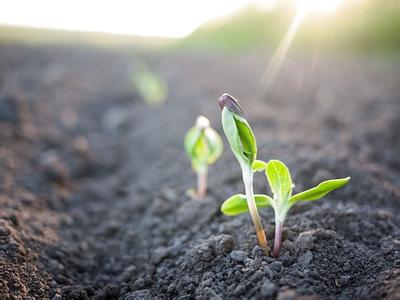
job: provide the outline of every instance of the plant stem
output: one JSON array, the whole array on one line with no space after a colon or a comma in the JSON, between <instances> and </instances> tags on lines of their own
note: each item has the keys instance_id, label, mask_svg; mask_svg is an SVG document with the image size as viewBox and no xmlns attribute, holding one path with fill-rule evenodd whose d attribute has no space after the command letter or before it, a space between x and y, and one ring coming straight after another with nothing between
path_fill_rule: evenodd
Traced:
<instances>
[{"instance_id":1,"label":"plant stem","mask_svg":"<svg viewBox=\"0 0 400 300\"><path fill-rule=\"evenodd\" d=\"M268 255L269 251L268 243L266 237L262 224L257 208L254 197L253 186L253 175L252 170L243 170L243 179L245 187L246 196L250 214L256 229L256 232L258 239L260 247L264 250L265 254Z\"/></svg>"},{"instance_id":2,"label":"plant stem","mask_svg":"<svg viewBox=\"0 0 400 300\"><path fill-rule=\"evenodd\" d=\"M197 172L197 195L201 198L202 198L206 195L207 191L207 177L208 171L207 173L207 168L205 168L200 171Z\"/></svg>"},{"instance_id":3,"label":"plant stem","mask_svg":"<svg viewBox=\"0 0 400 300\"><path fill-rule=\"evenodd\" d=\"M282 242L282 238L283 222L281 221L276 217L276 221L275 234L273 252L273 256L276 258L278 258Z\"/></svg>"}]
</instances>

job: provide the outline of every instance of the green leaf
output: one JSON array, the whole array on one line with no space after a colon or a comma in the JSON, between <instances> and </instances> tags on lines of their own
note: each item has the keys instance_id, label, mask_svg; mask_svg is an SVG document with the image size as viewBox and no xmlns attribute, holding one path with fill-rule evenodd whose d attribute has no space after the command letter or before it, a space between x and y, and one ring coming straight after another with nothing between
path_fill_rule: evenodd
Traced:
<instances>
[{"instance_id":1,"label":"green leaf","mask_svg":"<svg viewBox=\"0 0 400 300\"><path fill-rule=\"evenodd\" d=\"M208 125L205 127L199 126L195 126L189 130L184 139L184 147L187 154L191 160L193 168L196 172L208 167L206 166L212 164L220 157L223 149L223 144L221 139L217 132Z\"/></svg>"},{"instance_id":2,"label":"green leaf","mask_svg":"<svg viewBox=\"0 0 400 300\"><path fill-rule=\"evenodd\" d=\"M255 160L252 165L252 168L253 172L259 172L264 171L267 167L267 163L261 160Z\"/></svg>"},{"instance_id":3,"label":"green leaf","mask_svg":"<svg viewBox=\"0 0 400 300\"><path fill-rule=\"evenodd\" d=\"M272 191L274 195L274 199L276 199L280 203L284 203L288 200L291 195L292 191L292 181L289 170L286 165L282 162L278 160L270 160L267 165L266 172L267 177Z\"/></svg>"},{"instance_id":4,"label":"green leaf","mask_svg":"<svg viewBox=\"0 0 400 300\"><path fill-rule=\"evenodd\" d=\"M346 177L348 178L334 179L325 181L321 183L317 186L311 189L302 192L292 196L289 200L289 201L292 205L299 201L310 201L317 200L323 197L332 191L337 189L343 186L349 182L350 178L351 177Z\"/></svg>"},{"instance_id":5,"label":"green leaf","mask_svg":"<svg viewBox=\"0 0 400 300\"><path fill-rule=\"evenodd\" d=\"M165 102L168 94L168 85L164 78L155 72L151 70L147 66L143 64L138 70L132 77L132 82L134 87L139 93L145 102L149 104L159 104Z\"/></svg>"},{"instance_id":6,"label":"green leaf","mask_svg":"<svg viewBox=\"0 0 400 300\"><path fill-rule=\"evenodd\" d=\"M242 194L236 194L225 200L221 207L221 212L226 215L230 216L234 216L249 211L247 200L246 196ZM270 206L273 200L269 197L265 195L260 194L256 194L255 196L254 194L256 205L259 208L266 207Z\"/></svg>"},{"instance_id":7,"label":"green leaf","mask_svg":"<svg viewBox=\"0 0 400 300\"><path fill-rule=\"evenodd\" d=\"M221 119L224 132L226 136L232 150L235 155L240 157L241 156L241 152L240 141L236 124L235 120L232 113L226 108L223 108L221 115Z\"/></svg>"},{"instance_id":8,"label":"green leaf","mask_svg":"<svg viewBox=\"0 0 400 300\"><path fill-rule=\"evenodd\" d=\"M223 148L223 143L221 138L217 132L213 129L211 128L207 128L204 133L205 135L205 139L207 143L209 151L209 155L207 159L207 164L210 165L214 163L220 156L222 154Z\"/></svg>"},{"instance_id":9,"label":"green leaf","mask_svg":"<svg viewBox=\"0 0 400 300\"><path fill-rule=\"evenodd\" d=\"M256 141L253 133L249 125L245 119L228 110L225 106L222 111L222 123L224 131L233 152L236 157L240 163L251 166L256 157L257 152Z\"/></svg>"},{"instance_id":10,"label":"green leaf","mask_svg":"<svg viewBox=\"0 0 400 300\"><path fill-rule=\"evenodd\" d=\"M184 141L184 147L187 154L191 159L193 158L196 147L196 144L199 142L201 134L201 130L200 130L196 127L192 127L185 136Z\"/></svg>"},{"instance_id":11,"label":"green leaf","mask_svg":"<svg viewBox=\"0 0 400 300\"><path fill-rule=\"evenodd\" d=\"M243 153L247 158L248 159L250 164L252 164L256 157L257 151L256 141L253 133L250 126L247 121L243 118L235 114L233 114L236 124L238 131L239 137L242 145L242 149Z\"/></svg>"}]
</instances>

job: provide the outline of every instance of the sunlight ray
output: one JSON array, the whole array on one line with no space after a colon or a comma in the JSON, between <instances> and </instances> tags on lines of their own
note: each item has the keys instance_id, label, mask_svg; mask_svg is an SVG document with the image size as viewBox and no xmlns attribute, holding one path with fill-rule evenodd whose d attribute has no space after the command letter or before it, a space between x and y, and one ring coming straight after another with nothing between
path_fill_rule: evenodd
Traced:
<instances>
[{"instance_id":1,"label":"sunlight ray","mask_svg":"<svg viewBox=\"0 0 400 300\"><path fill-rule=\"evenodd\" d=\"M265 85L265 92L274 85L284 62L291 44L296 33L305 15L303 11L299 10L296 14L292 22L277 50L271 60L265 72L262 80Z\"/></svg>"}]
</instances>

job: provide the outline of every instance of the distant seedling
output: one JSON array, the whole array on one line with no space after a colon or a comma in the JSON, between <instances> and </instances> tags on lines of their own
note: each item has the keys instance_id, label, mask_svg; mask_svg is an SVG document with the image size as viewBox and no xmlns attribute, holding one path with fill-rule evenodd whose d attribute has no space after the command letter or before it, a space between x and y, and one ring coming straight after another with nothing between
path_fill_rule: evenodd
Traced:
<instances>
[{"instance_id":1,"label":"distant seedling","mask_svg":"<svg viewBox=\"0 0 400 300\"><path fill-rule=\"evenodd\" d=\"M246 208L240 212L249 211L255 227L260 247L268 254L269 250L267 241L260 217L257 208L256 202L261 204L265 202L259 195L254 196L253 187L253 173L252 166L256 158L257 152L256 140L250 126L244 117L243 118L244 113L237 100L228 94L223 94L219 99L219 105L222 110L222 116L221 114L223 129L233 152L241 167L246 196L242 195L244 202L239 202ZM232 201L230 197L226 202L229 208ZM236 205L235 209L240 209Z\"/></svg>"},{"instance_id":2,"label":"distant seedling","mask_svg":"<svg viewBox=\"0 0 400 300\"><path fill-rule=\"evenodd\" d=\"M133 88L138 92L143 100L147 103L151 105L162 104L166 100L168 93L168 86L166 81L161 75L150 69L146 63L142 62L138 64L137 70L131 75L131 79L133 84Z\"/></svg>"},{"instance_id":3,"label":"distant seedling","mask_svg":"<svg viewBox=\"0 0 400 300\"><path fill-rule=\"evenodd\" d=\"M203 116L199 116L196 121L195 126L189 130L184 139L184 147L187 154L191 160L193 169L197 174L197 197L202 198L207 194L207 182L208 166L214 163L220 156L223 150L223 144L221 139L217 132L211 127L208 119Z\"/></svg>"}]
</instances>

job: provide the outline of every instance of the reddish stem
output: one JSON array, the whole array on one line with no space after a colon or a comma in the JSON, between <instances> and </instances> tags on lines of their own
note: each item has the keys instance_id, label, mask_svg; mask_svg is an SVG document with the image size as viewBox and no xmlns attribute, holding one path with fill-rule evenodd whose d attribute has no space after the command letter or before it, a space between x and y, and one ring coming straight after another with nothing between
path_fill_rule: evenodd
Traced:
<instances>
[{"instance_id":1,"label":"reddish stem","mask_svg":"<svg viewBox=\"0 0 400 300\"><path fill-rule=\"evenodd\" d=\"M276 258L278 258L282 242L282 235L283 223L278 221L276 221L275 236L274 240L273 255Z\"/></svg>"},{"instance_id":2,"label":"reddish stem","mask_svg":"<svg viewBox=\"0 0 400 300\"><path fill-rule=\"evenodd\" d=\"M207 170L201 172L197 172L197 193L198 197L203 198L207 193Z\"/></svg>"}]
</instances>

